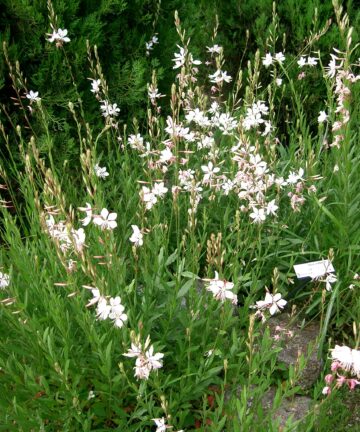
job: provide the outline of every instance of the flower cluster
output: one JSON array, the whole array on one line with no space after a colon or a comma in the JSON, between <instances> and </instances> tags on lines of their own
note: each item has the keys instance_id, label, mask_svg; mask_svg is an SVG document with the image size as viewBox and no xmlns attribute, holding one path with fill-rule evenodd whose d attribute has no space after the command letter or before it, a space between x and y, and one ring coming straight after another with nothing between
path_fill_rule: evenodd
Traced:
<instances>
[{"instance_id":1,"label":"flower cluster","mask_svg":"<svg viewBox=\"0 0 360 432\"><path fill-rule=\"evenodd\" d=\"M80 228L76 230L72 227L68 227L64 221L60 221L56 223L53 215L49 215L49 217L46 221L47 230L51 238L53 238L59 245L60 250L64 253L71 251L79 252L83 249L85 242L85 232L83 228Z\"/></svg>"},{"instance_id":2,"label":"flower cluster","mask_svg":"<svg viewBox=\"0 0 360 432\"><path fill-rule=\"evenodd\" d=\"M109 318L113 321L115 327L121 328L127 320L128 318L124 312L125 308L121 303L121 298L118 296L114 298L110 298L108 302L106 297L101 296L98 289L92 290L93 296L93 300L89 302L92 304L97 303L96 317L100 320L105 320Z\"/></svg>"},{"instance_id":3,"label":"flower cluster","mask_svg":"<svg viewBox=\"0 0 360 432\"><path fill-rule=\"evenodd\" d=\"M164 185L164 182L158 182L160 183L155 183L151 190L149 187L143 186L140 192L140 196L141 200L145 205L145 209L149 210L156 204L159 198L163 198L168 190Z\"/></svg>"},{"instance_id":4,"label":"flower cluster","mask_svg":"<svg viewBox=\"0 0 360 432\"><path fill-rule=\"evenodd\" d=\"M274 55L274 57L271 53L267 53L264 58L263 56L262 62L265 67L270 67L268 66L273 65L274 62L281 64L285 61L285 57L283 53L281 52L279 52Z\"/></svg>"},{"instance_id":5,"label":"flower cluster","mask_svg":"<svg viewBox=\"0 0 360 432\"><path fill-rule=\"evenodd\" d=\"M145 43L146 49L146 55L148 56L150 55L150 51L152 51L154 47L154 45L159 43L158 40L157 33L156 33L152 36L151 40Z\"/></svg>"},{"instance_id":6,"label":"flower cluster","mask_svg":"<svg viewBox=\"0 0 360 432\"><path fill-rule=\"evenodd\" d=\"M325 395L329 395L333 387L337 388L342 387L345 383L351 391L358 385L360 385L360 381L356 378L360 378L360 350L352 349L346 346L335 345L335 349L331 349L331 356L332 360L331 369L332 373L325 376L325 381L326 385L321 392Z\"/></svg>"},{"instance_id":7,"label":"flower cluster","mask_svg":"<svg viewBox=\"0 0 360 432\"><path fill-rule=\"evenodd\" d=\"M116 103L112 104L109 102L105 100L103 102L102 100L102 105L100 107L103 116L108 120L110 120L119 115L120 109L117 105Z\"/></svg>"},{"instance_id":8,"label":"flower cluster","mask_svg":"<svg viewBox=\"0 0 360 432\"><path fill-rule=\"evenodd\" d=\"M131 347L127 353L123 354L124 356L132 358L132 357L136 357L135 368L135 378L147 380L149 377L151 371L161 368L163 364L162 358L164 357L164 353L154 353L153 345L150 345L150 337L148 336L143 347L140 341L140 337L135 338L135 341L131 343Z\"/></svg>"},{"instance_id":9,"label":"flower cluster","mask_svg":"<svg viewBox=\"0 0 360 432\"><path fill-rule=\"evenodd\" d=\"M319 60L315 57L308 56L307 59L305 56L301 56L297 63L300 69L301 67L308 66L313 67L317 65L318 61Z\"/></svg>"},{"instance_id":10,"label":"flower cluster","mask_svg":"<svg viewBox=\"0 0 360 432\"><path fill-rule=\"evenodd\" d=\"M271 316L279 312L284 308L287 303L287 301L283 299L281 294L277 293L273 295L266 291L265 299L256 302L256 305L250 307L257 310L256 317L260 318L263 322L267 319L264 314L264 311L268 310Z\"/></svg>"},{"instance_id":11,"label":"flower cluster","mask_svg":"<svg viewBox=\"0 0 360 432\"><path fill-rule=\"evenodd\" d=\"M210 282L206 289L212 293L214 298L219 301L223 302L226 300L230 300L233 304L237 305L237 295L231 291L235 285L233 283L228 281L219 279L218 272L215 271L215 278L210 280L204 279L205 281Z\"/></svg>"}]
</instances>

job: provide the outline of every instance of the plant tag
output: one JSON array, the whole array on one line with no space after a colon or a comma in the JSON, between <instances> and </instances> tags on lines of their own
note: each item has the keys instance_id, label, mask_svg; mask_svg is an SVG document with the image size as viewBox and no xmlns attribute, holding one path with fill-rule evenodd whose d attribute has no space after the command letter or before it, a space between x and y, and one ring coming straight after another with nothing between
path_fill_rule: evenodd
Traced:
<instances>
[{"instance_id":1,"label":"plant tag","mask_svg":"<svg viewBox=\"0 0 360 432\"><path fill-rule=\"evenodd\" d=\"M307 277L309 277L312 279L323 276L328 273L335 272L335 270L330 260L320 260L322 261L317 261L305 263L304 264L294 265L294 268L297 278L300 279Z\"/></svg>"}]
</instances>

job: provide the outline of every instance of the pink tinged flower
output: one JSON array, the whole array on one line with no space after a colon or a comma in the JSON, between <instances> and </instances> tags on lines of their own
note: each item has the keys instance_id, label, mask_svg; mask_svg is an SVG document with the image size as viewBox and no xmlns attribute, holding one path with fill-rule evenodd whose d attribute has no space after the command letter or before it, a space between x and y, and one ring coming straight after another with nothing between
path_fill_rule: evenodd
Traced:
<instances>
[{"instance_id":1,"label":"pink tinged flower","mask_svg":"<svg viewBox=\"0 0 360 432\"><path fill-rule=\"evenodd\" d=\"M341 387L344 383L346 383L347 380L345 376L339 375L339 376L336 381L337 381L337 387Z\"/></svg>"},{"instance_id":2,"label":"pink tinged flower","mask_svg":"<svg viewBox=\"0 0 360 432\"><path fill-rule=\"evenodd\" d=\"M117 221L116 223L117 214L115 213L109 213L109 211L105 208L103 208L99 216L95 216L93 220L93 223L101 227L102 230L111 230L117 227Z\"/></svg>"},{"instance_id":3,"label":"pink tinged flower","mask_svg":"<svg viewBox=\"0 0 360 432\"><path fill-rule=\"evenodd\" d=\"M80 220L83 226L86 226L91 222L92 218L92 208L90 203L86 203L86 207L79 207L80 212L81 211L84 211L86 214L85 218L84 218Z\"/></svg>"},{"instance_id":4,"label":"pink tinged flower","mask_svg":"<svg viewBox=\"0 0 360 432\"><path fill-rule=\"evenodd\" d=\"M37 102L41 100L42 99L38 96L39 94L39 92L35 92L31 90L30 89L29 93L26 94L26 99L27 97L30 101L30 102L34 101Z\"/></svg>"},{"instance_id":5,"label":"pink tinged flower","mask_svg":"<svg viewBox=\"0 0 360 432\"><path fill-rule=\"evenodd\" d=\"M146 358L141 354L136 360L134 370L135 368L135 374L134 374L136 378L147 380L149 377L151 370L151 368Z\"/></svg>"},{"instance_id":6,"label":"pink tinged flower","mask_svg":"<svg viewBox=\"0 0 360 432\"><path fill-rule=\"evenodd\" d=\"M332 383L334 379L334 375L330 374L327 374L325 377L325 382L326 384L330 384Z\"/></svg>"},{"instance_id":7,"label":"pink tinged flower","mask_svg":"<svg viewBox=\"0 0 360 432\"><path fill-rule=\"evenodd\" d=\"M353 363L352 349L346 346L343 346L335 345L335 348L330 350L331 352L331 358L339 363L342 369L349 371L351 370Z\"/></svg>"},{"instance_id":8,"label":"pink tinged flower","mask_svg":"<svg viewBox=\"0 0 360 432\"><path fill-rule=\"evenodd\" d=\"M107 304L107 302L106 298L102 297L98 300L97 310L96 311L97 318L101 320L105 320L108 318L111 311L111 306Z\"/></svg>"},{"instance_id":9,"label":"pink tinged flower","mask_svg":"<svg viewBox=\"0 0 360 432\"><path fill-rule=\"evenodd\" d=\"M256 303L256 307L261 310L264 309L269 309L270 314L273 315L280 311L280 310L284 308L287 303L288 302L280 297L282 297L280 293L273 295L268 292L267 292L263 301L257 301Z\"/></svg>"},{"instance_id":10,"label":"pink tinged flower","mask_svg":"<svg viewBox=\"0 0 360 432\"><path fill-rule=\"evenodd\" d=\"M262 62L265 67L269 67L273 62L273 58L271 54L269 53L268 52L265 56L264 58L263 56Z\"/></svg>"},{"instance_id":11,"label":"pink tinged flower","mask_svg":"<svg viewBox=\"0 0 360 432\"><path fill-rule=\"evenodd\" d=\"M337 371L337 368L338 370L341 366L340 362L336 361L333 361L331 365L331 371L333 372Z\"/></svg>"},{"instance_id":12,"label":"pink tinged flower","mask_svg":"<svg viewBox=\"0 0 360 432\"><path fill-rule=\"evenodd\" d=\"M162 367L163 366L163 362L162 359L164 356L164 354L162 353L155 353L154 355L154 349L152 345L151 345L148 350L147 352L146 350L145 356L147 360L151 366L152 369L158 369Z\"/></svg>"},{"instance_id":13,"label":"pink tinged flower","mask_svg":"<svg viewBox=\"0 0 360 432\"><path fill-rule=\"evenodd\" d=\"M130 242L134 243L135 246L138 247L143 245L143 235L137 225L131 225L132 229L133 229L133 233L130 238Z\"/></svg>"},{"instance_id":14,"label":"pink tinged flower","mask_svg":"<svg viewBox=\"0 0 360 432\"><path fill-rule=\"evenodd\" d=\"M360 385L360 381L357 380L353 378L347 380L347 384L349 387L349 388L351 391L354 390L357 385Z\"/></svg>"},{"instance_id":15,"label":"pink tinged flower","mask_svg":"<svg viewBox=\"0 0 360 432\"><path fill-rule=\"evenodd\" d=\"M127 350L129 351L123 355L127 357L139 357L141 354L142 353L142 349L141 344L131 343L131 348Z\"/></svg>"},{"instance_id":16,"label":"pink tinged flower","mask_svg":"<svg viewBox=\"0 0 360 432\"><path fill-rule=\"evenodd\" d=\"M7 274L0 272L0 289L4 289L9 286L10 282L10 276Z\"/></svg>"},{"instance_id":17,"label":"pink tinged flower","mask_svg":"<svg viewBox=\"0 0 360 432\"><path fill-rule=\"evenodd\" d=\"M234 304L237 304L237 296L232 291L234 284L225 280L220 280L217 272L215 272L215 278L211 280L209 285L207 288L208 291L212 292L214 298L219 301L223 302L228 299Z\"/></svg>"},{"instance_id":18,"label":"pink tinged flower","mask_svg":"<svg viewBox=\"0 0 360 432\"><path fill-rule=\"evenodd\" d=\"M322 394L325 395L330 395L331 393L331 388L329 386L325 386L322 391Z\"/></svg>"},{"instance_id":19,"label":"pink tinged flower","mask_svg":"<svg viewBox=\"0 0 360 432\"><path fill-rule=\"evenodd\" d=\"M323 123L327 120L328 116L325 111L320 111L319 114L318 119L318 123Z\"/></svg>"},{"instance_id":20,"label":"pink tinged flower","mask_svg":"<svg viewBox=\"0 0 360 432\"><path fill-rule=\"evenodd\" d=\"M249 216L253 219L254 224L255 223L261 223L265 221L266 219L266 217L265 210L262 208L259 209L255 207L252 208L252 214L251 212Z\"/></svg>"}]
</instances>

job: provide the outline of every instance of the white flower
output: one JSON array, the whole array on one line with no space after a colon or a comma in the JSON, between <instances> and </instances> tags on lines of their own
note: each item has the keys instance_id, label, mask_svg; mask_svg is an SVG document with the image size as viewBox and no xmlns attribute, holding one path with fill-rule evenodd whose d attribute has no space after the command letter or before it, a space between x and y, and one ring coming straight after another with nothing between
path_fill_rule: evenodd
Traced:
<instances>
[{"instance_id":1,"label":"white flower","mask_svg":"<svg viewBox=\"0 0 360 432\"><path fill-rule=\"evenodd\" d=\"M101 82L99 78L98 80L92 79L91 83L92 89L90 91L96 94L99 93L100 89Z\"/></svg>"},{"instance_id":2,"label":"white flower","mask_svg":"<svg viewBox=\"0 0 360 432\"><path fill-rule=\"evenodd\" d=\"M156 418L152 419L155 423L157 428L155 432L166 432L166 429L171 428L173 427L165 424L166 421L164 417L161 418Z\"/></svg>"},{"instance_id":3,"label":"white flower","mask_svg":"<svg viewBox=\"0 0 360 432\"><path fill-rule=\"evenodd\" d=\"M212 162L210 161L207 166L201 166L202 171L205 173L204 176L203 181L206 182L210 180L213 176L214 175L220 171L220 168L216 167L214 167Z\"/></svg>"},{"instance_id":4,"label":"white flower","mask_svg":"<svg viewBox=\"0 0 360 432\"><path fill-rule=\"evenodd\" d=\"M90 400L94 398L95 398L95 394L94 391L90 390L88 394L88 398L86 399Z\"/></svg>"},{"instance_id":5,"label":"white flower","mask_svg":"<svg viewBox=\"0 0 360 432\"><path fill-rule=\"evenodd\" d=\"M110 311L108 317L114 321L114 325L119 328L121 328L124 324L124 322L128 319L127 314L123 313L125 309L123 305L121 304L121 300L119 296L118 296L114 298L110 298Z\"/></svg>"},{"instance_id":6,"label":"white flower","mask_svg":"<svg viewBox=\"0 0 360 432\"><path fill-rule=\"evenodd\" d=\"M106 167L101 167L97 164L95 164L94 169L95 175L98 177L103 179L110 175L109 174Z\"/></svg>"},{"instance_id":7,"label":"white flower","mask_svg":"<svg viewBox=\"0 0 360 432\"><path fill-rule=\"evenodd\" d=\"M114 116L114 117L118 116L119 112L120 112L120 108L118 108L117 104L112 104L105 100L106 101L102 101L102 105L100 107L102 114L105 118L108 118Z\"/></svg>"},{"instance_id":8,"label":"white flower","mask_svg":"<svg viewBox=\"0 0 360 432\"><path fill-rule=\"evenodd\" d=\"M275 59L278 63L282 64L285 60L285 57L283 53L281 52L275 54Z\"/></svg>"},{"instance_id":9,"label":"white flower","mask_svg":"<svg viewBox=\"0 0 360 432\"><path fill-rule=\"evenodd\" d=\"M210 82L214 83L219 84L225 81L226 82L228 83L231 82L232 78L230 75L228 75L226 71L221 71L219 68L214 74L210 75L209 74Z\"/></svg>"},{"instance_id":10,"label":"white flower","mask_svg":"<svg viewBox=\"0 0 360 432\"><path fill-rule=\"evenodd\" d=\"M304 170L301 168L300 167L298 174L294 172L290 172L287 180L286 181L287 184L296 184L299 180L303 180Z\"/></svg>"},{"instance_id":11,"label":"white flower","mask_svg":"<svg viewBox=\"0 0 360 432\"><path fill-rule=\"evenodd\" d=\"M145 148L143 142L144 141L143 137L139 134L135 135L133 134L128 136L128 142L132 148L136 150L141 151L145 150Z\"/></svg>"},{"instance_id":12,"label":"white flower","mask_svg":"<svg viewBox=\"0 0 360 432\"><path fill-rule=\"evenodd\" d=\"M169 148L165 148L165 149L161 151L160 156L160 162L163 163L167 163L171 161L174 157L174 156L170 149Z\"/></svg>"},{"instance_id":13,"label":"white flower","mask_svg":"<svg viewBox=\"0 0 360 432\"><path fill-rule=\"evenodd\" d=\"M207 289L208 291L212 292L214 298L219 301L223 302L227 299L231 300L232 304L237 304L237 296L232 291L234 284L225 280L220 280L217 272L215 270L215 278L211 280Z\"/></svg>"},{"instance_id":14,"label":"white flower","mask_svg":"<svg viewBox=\"0 0 360 432\"><path fill-rule=\"evenodd\" d=\"M79 210L84 211L86 214L85 218L84 218L80 220L83 226L86 226L91 222L92 218L92 208L90 203L86 203L86 207L79 207Z\"/></svg>"},{"instance_id":15,"label":"white flower","mask_svg":"<svg viewBox=\"0 0 360 432\"><path fill-rule=\"evenodd\" d=\"M109 213L109 211L105 208L103 208L99 216L95 216L93 220L93 223L101 227L102 230L111 230L117 227L117 221L116 223L117 214L115 213Z\"/></svg>"},{"instance_id":16,"label":"white flower","mask_svg":"<svg viewBox=\"0 0 360 432\"><path fill-rule=\"evenodd\" d=\"M253 207L252 210L253 210L251 214L250 212L250 217L253 219L254 223L262 223L266 218L265 210L262 208L259 209L255 207Z\"/></svg>"},{"instance_id":17,"label":"white flower","mask_svg":"<svg viewBox=\"0 0 360 432\"><path fill-rule=\"evenodd\" d=\"M307 64L312 67L312 66L316 66L317 64L317 60L318 62L317 58L313 57L311 57L309 56L307 60Z\"/></svg>"},{"instance_id":18,"label":"white flower","mask_svg":"<svg viewBox=\"0 0 360 432\"><path fill-rule=\"evenodd\" d=\"M102 299L105 298L101 296L100 291L98 288L93 288L91 290L93 297L87 304L86 307L89 307L97 303ZM106 302L106 299L105 300Z\"/></svg>"},{"instance_id":19,"label":"white flower","mask_svg":"<svg viewBox=\"0 0 360 432\"><path fill-rule=\"evenodd\" d=\"M132 341L131 346L131 348L127 350L129 351L123 355L127 357L138 357L140 356L142 352L142 348L141 344L133 343Z\"/></svg>"},{"instance_id":20,"label":"white flower","mask_svg":"<svg viewBox=\"0 0 360 432\"><path fill-rule=\"evenodd\" d=\"M172 69L176 69L181 67L185 64L186 58L186 52L184 48L177 45L180 50L180 52L178 53L174 53L174 59L171 60L175 62L175 64Z\"/></svg>"},{"instance_id":21,"label":"white flower","mask_svg":"<svg viewBox=\"0 0 360 432\"><path fill-rule=\"evenodd\" d=\"M77 230L72 229L71 231L72 235L75 245L75 249L80 252L83 248L85 243L85 239L86 237L85 232L83 228L80 228Z\"/></svg>"},{"instance_id":22,"label":"white flower","mask_svg":"<svg viewBox=\"0 0 360 432\"><path fill-rule=\"evenodd\" d=\"M325 279L320 279L320 281L325 283L325 287L327 291L331 291L332 289L332 288L331 284L335 283L337 280L336 274L330 273L326 275Z\"/></svg>"},{"instance_id":23,"label":"white flower","mask_svg":"<svg viewBox=\"0 0 360 432\"><path fill-rule=\"evenodd\" d=\"M207 48L207 52L212 53L210 54L217 53L221 53L222 49L222 47L216 44L211 47L205 47Z\"/></svg>"},{"instance_id":24,"label":"white flower","mask_svg":"<svg viewBox=\"0 0 360 432\"><path fill-rule=\"evenodd\" d=\"M10 276L7 274L0 272L0 289L3 289L10 285Z\"/></svg>"},{"instance_id":25,"label":"white flower","mask_svg":"<svg viewBox=\"0 0 360 432\"><path fill-rule=\"evenodd\" d=\"M107 302L106 298L102 297L100 297L98 301L97 309L96 312L97 318L101 320L105 320L108 318L111 311L111 306L107 304Z\"/></svg>"},{"instance_id":26,"label":"white flower","mask_svg":"<svg viewBox=\"0 0 360 432\"><path fill-rule=\"evenodd\" d=\"M278 207L275 203L275 200L271 200L267 205L266 210L266 214L269 215L271 214L275 216L277 211Z\"/></svg>"},{"instance_id":27,"label":"white flower","mask_svg":"<svg viewBox=\"0 0 360 432\"><path fill-rule=\"evenodd\" d=\"M327 120L328 116L325 111L320 111L319 114L318 118L318 122L321 123L325 122Z\"/></svg>"},{"instance_id":28,"label":"white flower","mask_svg":"<svg viewBox=\"0 0 360 432\"><path fill-rule=\"evenodd\" d=\"M39 94L39 92L35 92L31 90L30 89L29 93L26 94L26 97L31 101L29 102L35 101L36 101L36 102L41 100L42 99L38 96Z\"/></svg>"},{"instance_id":29,"label":"white flower","mask_svg":"<svg viewBox=\"0 0 360 432\"><path fill-rule=\"evenodd\" d=\"M143 244L143 235L137 225L131 225L132 229L133 229L133 233L129 239L136 247L144 245Z\"/></svg>"},{"instance_id":30,"label":"white flower","mask_svg":"<svg viewBox=\"0 0 360 432\"><path fill-rule=\"evenodd\" d=\"M145 357L151 367L151 369L158 369L162 367L163 366L163 362L162 359L164 356L164 354L162 353L155 353L154 355L154 349L152 345L151 345L145 354Z\"/></svg>"},{"instance_id":31,"label":"white flower","mask_svg":"<svg viewBox=\"0 0 360 432\"><path fill-rule=\"evenodd\" d=\"M330 350L332 359L340 363L342 369L347 370L345 371L350 371L355 374L360 379L360 351L358 350L352 349L346 346L342 346L336 345L334 349Z\"/></svg>"},{"instance_id":32,"label":"white flower","mask_svg":"<svg viewBox=\"0 0 360 432\"><path fill-rule=\"evenodd\" d=\"M157 201L157 197L156 196L148 187L144 186L143 186L141 192L140 190L140 195L141 199L145 204L146 209L149 210L150 210Z\"/></svg>"},{"instance_id":33,"label":"white flower","mask_svg":"<svg viewBox=\"0 0 360 432\"><path fill-rule=\"evenodd\" d=\"M57 30L53 29L53 33L47 35L50 36L47 40L51 43L55 41L56 41L57 45L60 46L61 46L63 42L67 43L70 42L70 38L67 35L68 31L66 29L62 29L60 28Z\"/></svg>"},{"instance_id":34,"label":"white flower","mask_svg":"<svg viewBox=\"0 0 360 432\"><path fill-rule=\"evenodd\" d=\"M169 189L164 186L164 182L158 182L160 183L155 183L152 189L152 193L156 196L163 197L167 192L168 190Z\"/></svg>"},{"instance_id":35,"label":"white flower","mask_svg":"<svg viewBox=\"0 0 360 432\"><path fill-rule=\"evenodd\" d=\"M329 78L334 78L338 69L342 67L343 63L343 60L339 58L332 54L330 54L331 58L331 59L328 66L326 68L325 66L326 74ZM338 59L340 62L337 66L336 62Z\"/></svg>"},{"instance_id":36,"label":"white flower","mask_svg":"<svg viewBox=\"0 0 360 432\"><path fill-rule=\"evenodd\" d=\"M259 310L268 309L269 309L270 314L273 315L281 310L287 303L288 302L280 297L282 297L280 293L273 295L268 292L267 292L263 301L258 301L256 302L256 306Z\"/></svg>"},{"instance_id":37,"label":"white flower","mask_svg":"<svg viewBox=\"0 0 360 432\"><path fill-rule=\"evenodd\" d=\"M298 59L297 63L299 66L301 68L307 64L306 58L302 56L301 56L299 60Z\"/></svg>"},{"instance_id":38,"label":"white flower","mask_svg":"<svg viewBox=\"0 0 360 432\"><path fill-rule=\"evenodd\" d=\"M283 80L280 78L278 78L276 80L275 79L276 85L280 87L282 84Z\"/></svg>"},{"instance_id":39,"label":"white flower","mask_svg":"<svg viewBox=\"0 0 360 432\"><path fill-rule=\"evenodd\" d=\"M265 67L269 67L273 62L273 58L271 54L269 53L268 52L262 60L262 62Z\"/></svg>"}]
</instances>

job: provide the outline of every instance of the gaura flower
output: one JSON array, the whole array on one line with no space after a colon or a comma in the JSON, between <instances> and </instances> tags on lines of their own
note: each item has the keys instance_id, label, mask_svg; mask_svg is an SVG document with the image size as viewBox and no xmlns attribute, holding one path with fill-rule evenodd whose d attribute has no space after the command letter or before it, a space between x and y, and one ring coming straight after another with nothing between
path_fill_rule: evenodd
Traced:
<instances>
[{"instance_id":1,"label":"gaura flower","mask_svg":"<svg viewBox=\"0 0 360 432\"><path fill-rule=\"evenodd\" d=\"M10 285L10 276L7 274L0 272L0 289L3 289Z\"/></svg>"},{"instance_id":2,"label":"gaura flower","mask_svg":"<svg viewBox=\"0 0 360 432\"><path fill-rule=\"evenodd\" d=\"M260 310L267 309L269 309L270 314L273 315L280 311L280 310L284 308L287 303L288 302L280 297L282 297L280 293L275 293L277 294L273 295L268 292L267 292L264 300L258 301L257 300L256 305L255 307Z\"/></svg>"},{"instance_id":3,"label":"gaura flower","mask_svg":"<svg viewBox=\"0 0 360 432\"><path fill-rule=\"evenodd\" d=\"M116 223L117 214L115 213L109 213L109 211L105 208L103 208L99 216L95 216L93 220L93 223L101 227L102 230L111 230L117 227L117 221Z\"/></svg>"},{"instance_id":4,"label":"gaura flower","mask_svg":"<svg viewBox=\"0 0 360 432\"><path fill-rule=\"evenodd\" d=\"M143 235L137 225L131 225L132 229L133 229L133 233L129 239L136 247L144 245L143 244Z\"/></svg>"}]
</instances>

